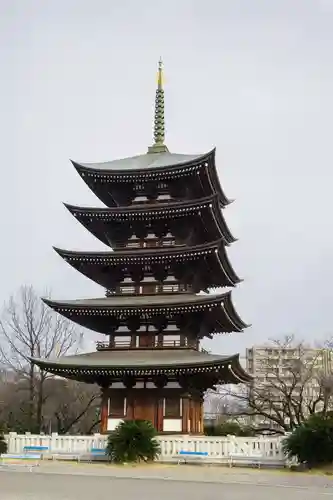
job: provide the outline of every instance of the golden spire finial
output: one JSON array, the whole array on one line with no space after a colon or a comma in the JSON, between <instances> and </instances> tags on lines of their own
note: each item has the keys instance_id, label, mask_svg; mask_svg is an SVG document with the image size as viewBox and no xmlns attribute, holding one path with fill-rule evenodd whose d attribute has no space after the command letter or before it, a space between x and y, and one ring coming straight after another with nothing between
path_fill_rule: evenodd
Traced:
<instances>
[{"instance_id":1,"label":"golden spire finial","mask_svg":"<svg viewBox=\"0 0 333 500\"><path fill-rule=\"evenodd\" d=\"M161 57L160 57L158 65L158 81L157 79L158 85L158 89L162 90L163 88L163 62Z\"/></svg>"},{"instance_id":2,"label":"golden spire finial","mask_svg":"<svg viewBox=\"0 0 333 500\"><path fill-rule=\"evenodd\" d=\"M167 152L168 150L164 143L165 135L164 105L163 75L163 63L160 57L158 65L158 70L157 85L155 101L154 128L154 145L148 148L148 153L154 153Z\"/></svg>"}]
</instances>

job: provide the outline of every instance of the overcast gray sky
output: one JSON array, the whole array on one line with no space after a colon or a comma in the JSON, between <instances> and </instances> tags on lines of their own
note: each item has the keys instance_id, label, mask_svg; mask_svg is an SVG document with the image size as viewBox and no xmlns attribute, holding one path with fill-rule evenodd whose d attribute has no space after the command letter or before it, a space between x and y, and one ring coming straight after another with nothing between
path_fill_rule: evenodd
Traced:
<instances>
[{"instance_id":1,"label":"overcast gray sky","mask_svg":"<svg viewBox=\"0 0 333 500\"><path fill-rule=\"evenodd\" d=\"M52 250L52 244L69 249L91 250L105 248L75 221L62 205L63 201L81 205L101 205L81 180L69 162L69 158L85 162L104 161L146 152L152 136L152 120L157 61L161 54L165 64L167 143L172 152L203 153L217 146L217 165L226 194L236 201L225 210L226 219L238 242L228 251L234 268L245 280L234 293L234 302L243 319L254 325L243 333L216 339L208 345L217 352L242 350L247 346L290 331L305 339L318 339L333 334L332 321L333 244L332 221L333 0L144 0L2 0L0 7L1 108L0 119L1 147L1 226L2 230L0 300L4 300L22 284L33 284L39 289L50 287L54 298L92 297L104 291L68 266Z\"/></svg>"}]
</instances>

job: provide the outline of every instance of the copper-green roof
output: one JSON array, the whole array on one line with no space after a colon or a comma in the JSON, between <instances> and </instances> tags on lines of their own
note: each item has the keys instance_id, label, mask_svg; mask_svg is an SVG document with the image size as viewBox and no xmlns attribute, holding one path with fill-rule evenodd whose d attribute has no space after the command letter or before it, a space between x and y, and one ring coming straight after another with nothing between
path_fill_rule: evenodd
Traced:
<instances>
[{"instance_id":1,"label":"copper-green roof","mask_svg":"<svg viewBox=\"0 0 333 500\"><path fill-rule=\"evenodd\" d=\"M145 294L116 296L95 298L79 299L58 301L47 299L43 299L47 304L53 307L76 307L110 309L119 309L142 308L146 309L180 307L192 307L209 306L215 303L219 304L223 301L231 301L230 292L222 294L208 294L198 295L190 293L176 293L154 294L149 295Z\"/></svg>"},{"instance_id":2,"label":"copper-green roof","mask_svg":"<svg viewBox=\"0 0 333 500\"><path fill-rule=\"evenodd\" d=\"M227 198L221 186L217 172L215 162L215 148L204 155L187 154L183 154L164 152L144 154L105 162L87 163L78 162L71 160L73 165L79 174L96 195L105 203L105 192L99 192L99 181L102 185L106 182L109 183L110 193L112 199L112 192L117 190L116 184L124 185L124 183L149 182L152 180L178 180L178 182L193 182L193 177L198 180L201 187L202 193L211 194L218 194L219 202L222 206L226 206L232 201Z\"/></svg>"},{"instance_id":3,"label":"copper-green roof","mask_svg":"<svg viewBox=\"0 0 333 500\"><path fill-rule=\"evenodd\" d=\"M177 153L163 152L161 153L153 153L145 154L109 161L97 163L93 163L71 162L76 166L81 166L88 169L111 171L122 171L127 170L131 171L170 167L186 165L188 162L199 161L207 156L207 153L203 154L183 154Z\"/></svg>"},{"instance_id":4,"label":"copper-green roof","mask_svg":"<svg viewBox=\"0 0 333 500\"><path fill-rule=\"evenodd\" d=\"M86 381L106 377L121 377L125 375L144 376L154 376L162 373L170 376L212 373L217 373L224 368L230 370L235 383L248 381L249 377L239 364L239 355L225 356L209 354L190 349L174 349L170 350L152 349L143 349L121 350L114 349L70 356L66 356L55 359L39 359L33 358L32 361L42 369L58 375Z\"/></svg>"},{"instance_id":5,"label":"copper-green roof","mask_svg":"<svg viewBox=\"0 0 333 500\"><path fill-rule=\"evenodd\" d=\"M231 356L214 355L190 349L175 349L166 350L158 349L136 349L128 350L124 349L104 350L70 356L65 356L57 358L53 360L43 360L43 362L60 366L85 367L94 367L98 368L111 366L115 368L125 367L134 368L160 366L158 367L185 366L196 364L197 366L207 364L224 362L232 359Z\"/></svg>"},{"instance_id":6,"label":"copper-green roof","mask_svg":"<svg viewBox=\"0 0 333 500\"><path fill-rule=\"evenodd\" d=\"M248 325L244 323L236 311L231 299L231 292L217 295L213 294L199 295L188 293L177 293L145 295L117 295L100 298L56 301L48 299L43 299L45 303L59 313L81 325L104 334L109 334L114 318L122 321L133 316L138 316L145 323L160 315L167 317L174 317L174 315L183 314L191 315L197 312L207 313L206 318L210 317L210 332L222 333L227 332L239 332L244 330Z\"/></svg>"}]
</instances>

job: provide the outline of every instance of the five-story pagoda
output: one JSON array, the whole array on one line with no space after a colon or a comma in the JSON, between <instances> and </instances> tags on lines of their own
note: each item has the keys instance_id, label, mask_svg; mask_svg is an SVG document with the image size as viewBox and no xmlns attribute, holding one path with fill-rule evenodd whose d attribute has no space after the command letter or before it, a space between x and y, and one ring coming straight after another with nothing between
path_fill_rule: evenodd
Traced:
<instances>
[{"instance_id":1,"label":"five-story pagoda","mask_svg":"<svg viewBox=\"0 0 333 500\"><path fill-rule=\"evenodd\" d=\"M99 385L102 391L101 410L101 432L112 431L122 419L149 419L160 433L203 433L203 396L206 390L222 383L243 383L250 379L239 364L239 355L227 356L207 354L200 349L200 341L217 333L240 332L246 327L233 307L230 291L217 295L207 293L212 288L234 287L240 281L227 258L226 247L235 241L224 220L221 209L229 203L220 185L215 164L215 150L200 156L170 153L164 142L164 99L162 65L160 61L155 104L154 143L146 154L99 164L73 163L80 176L106 206L105 208L67 207L74 217L111 250L98 252L79 252L55 249L70 265L106 289L105 298L60 301L44 300L55 311L85 327L105 335L106 341L97 343L96 352L50 359L34 359L35 363L41 368L59 376Z\"/></svg>"}]
</instances>

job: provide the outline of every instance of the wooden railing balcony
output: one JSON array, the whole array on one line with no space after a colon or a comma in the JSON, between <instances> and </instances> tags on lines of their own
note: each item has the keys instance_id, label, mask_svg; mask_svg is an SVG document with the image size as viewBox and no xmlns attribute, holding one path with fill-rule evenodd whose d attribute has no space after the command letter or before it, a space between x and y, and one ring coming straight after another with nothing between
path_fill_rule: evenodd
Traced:
<instances>
[{"instance_id":1,"label":"wooden railing balcony","mask_svg":"<svg viewBox=\"0 0 333 500\"><path fill-rule=\"evenodd\" d=\"M163 340L163 342L156 341L152 345L142 346L135 345L128 341L118 341L111 343L107 341L100 341L96 342L96 351L107 350L123 349L121 350L129 349L127 350L136 349L171 349L175 348L186 349L197 349L197 346L188 344L187 341L185 344L179 340Z\"/></svg>"}]
</instances>

